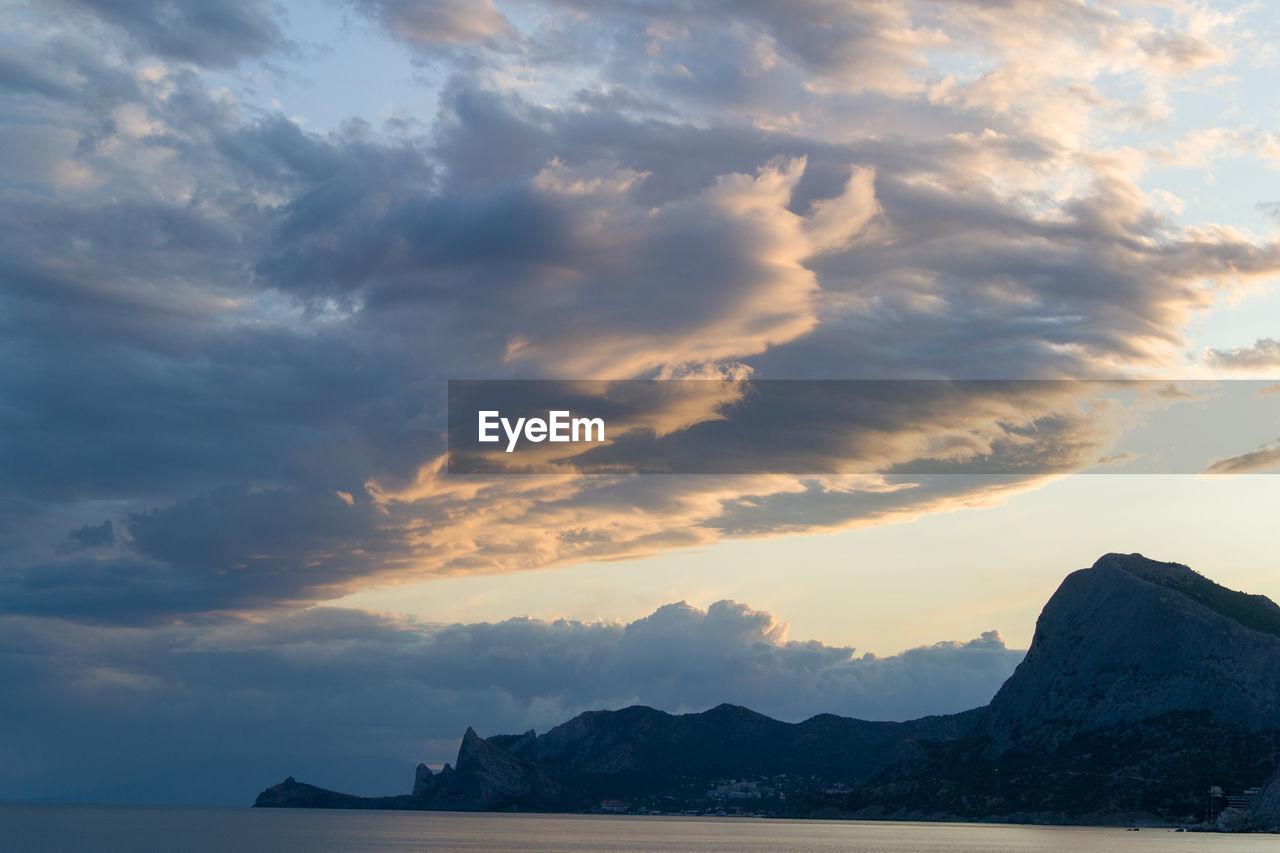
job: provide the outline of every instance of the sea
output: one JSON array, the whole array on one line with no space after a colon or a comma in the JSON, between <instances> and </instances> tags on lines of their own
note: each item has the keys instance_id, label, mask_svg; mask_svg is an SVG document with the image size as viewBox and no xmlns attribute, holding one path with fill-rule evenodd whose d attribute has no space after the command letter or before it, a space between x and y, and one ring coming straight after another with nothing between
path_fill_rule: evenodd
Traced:
<instances>
[{"instance_id":1,"label":"sea","mask_svg":"<svg viewBox=\"0 0 1280 853\"><path fill-rule=\"evenodd\" d=\"M594 853L648 853L652 851L690 851L694 853L924 853L928 851L968 851L1036 853L1119 851L1280 851L1280 836L1190 833L1161 828L1127 829L979 824L798 820L706 817L554 815L166 807L0 804L0 851L6 853L251 853L258 850L274 853L358 853L378 851L590 851Z\"/></svg>"}]
</instances>

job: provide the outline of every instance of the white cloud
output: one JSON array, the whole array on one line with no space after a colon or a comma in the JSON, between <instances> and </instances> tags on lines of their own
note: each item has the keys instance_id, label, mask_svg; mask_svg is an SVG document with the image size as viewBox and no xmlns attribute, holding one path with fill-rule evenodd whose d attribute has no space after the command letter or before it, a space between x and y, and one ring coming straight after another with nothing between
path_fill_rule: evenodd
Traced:
<instances>
[{"instance_id":1,"label":"white cloud","mask_svg":"<svg viewBox=\"0 0 1280 853\"><path fill-rule=\"evenodd\" d=\"M1204 354L1204 360L1211 367L1234 371L1258 371L1264 373L1274 372L1275 368L1280 367L1280 340L1269 338L1259 338L1252 345L1227 349L1207 349Z\"/></svg>"}]
</instances>

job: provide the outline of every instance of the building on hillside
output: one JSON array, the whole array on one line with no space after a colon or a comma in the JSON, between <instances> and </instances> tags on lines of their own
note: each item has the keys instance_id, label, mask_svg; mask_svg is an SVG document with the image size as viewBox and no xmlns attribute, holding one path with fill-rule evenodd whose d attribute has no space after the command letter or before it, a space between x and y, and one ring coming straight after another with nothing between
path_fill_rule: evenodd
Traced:
<instances>
[{"instance_id":1,"label":"building on hillside","mask_svg":"<svg viewBox=\"0 0 1280 853\"><path fill-rule=\"evenodd\" d=\"M1206 820L1209 824L1216 822L1223 811L1228 808L1237 809L1247 812L1251 810L1259 789L1255 787L1239 793L1232 794L1227 792L1220 786L1214 785L1209 790L1208 806Z\"/></svg>"}]
</instances>

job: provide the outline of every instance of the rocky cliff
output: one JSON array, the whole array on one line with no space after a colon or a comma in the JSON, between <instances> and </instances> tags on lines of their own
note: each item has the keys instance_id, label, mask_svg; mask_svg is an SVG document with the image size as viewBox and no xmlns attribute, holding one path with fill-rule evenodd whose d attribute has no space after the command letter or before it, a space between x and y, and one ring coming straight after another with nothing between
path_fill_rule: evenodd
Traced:
<instances>
[{"instance_id":1,"label":"rocky cliff","mask_svg":"<svg viewBox=\"0 0 1280 853\"><path fill-rule=\"evenodd\" d=\"M295 807L318 808L366 808L393 807L388 804L377 806L365 804L366 798L340 793L297 781L292 777L287 777L283 782L265 790L257 798L253 806L282 808ZM380 798L388 800L404 798Z\"/></svg>"},{"instance_id":2,"label":"rocky cliff","mask_svg":"<svg viewBox=\"0 0 1280 853\"><path fill-rule=\"evenodd\" d=\"M843 811L865 816L1006 819L1064 822L1118 822L1153 818L1194 824L1205 817L1206 793L1212 784L1237 792L1260 784L1280 763L1280 608L1264 597L1231 591L1179 564L1157 562L1138 555L1107 554L1088 569L1070 574L1043 608L1028 655L982 713L971 738L927 751L890 769L835 805Z\"/></svg>"},{"instance_id":3,"label":"rocky cliff","mask_svg":"<svg viewBox=\"0 0 1280 853\"><path fill-rule=\"evenodd\" d=\"M468 728L461 742L455 769L447 763L439 774L433 774L425 764L418 764L411 794L383 797L361 797L335 792L289 779L262 792L254 803L256 807L421 810L484 811L571 811L583 804L582 798L531 764L488 742Z\"/></svg>"},{"instance_id":4,"label":"rocky cliff","mask_svg":"<svg viewBox=\"0 0 1280 853\"><path fill-rule=\"evenodd\" d=\"M1206 712L1218 724L1253 731L1280 729L1280 608L1268 599L1228 590L1179 564L1153 561L1138 554L1107 554L1089 568L1068 575L1042 611L1028 655L994 698L978 727L996 752L1014 748L1053 748L1064 739L1084 731L1103 730L1174 712Z\"/></svg>"},{"instance_id":5,"label":"rocky cliff","mask_svg":"<svg viewBox=\"0 0 1280 853\"><path fill-rule=\"evenodd\" d=\"M1251 817L1253 824L1259 827L1275 830L1280 830L1280 767L1271 777L1261 788L1255 799L1251 813Z\"/></svg>"},{"instance_id":6,"label":"rocky cliff","mask_svg":"<svg viewBox=\"0 0 1280 853\"><path fill-rule=\"evenodd\" d=\"M473 729L468 728L461 743L455 770L449 775L442 773L435 785L427 785L422 795L432 808L455 810L494 810L553 811L570 809L581 803L581 798L537 767L478 736Z\"/></svg>"}]
</instances>

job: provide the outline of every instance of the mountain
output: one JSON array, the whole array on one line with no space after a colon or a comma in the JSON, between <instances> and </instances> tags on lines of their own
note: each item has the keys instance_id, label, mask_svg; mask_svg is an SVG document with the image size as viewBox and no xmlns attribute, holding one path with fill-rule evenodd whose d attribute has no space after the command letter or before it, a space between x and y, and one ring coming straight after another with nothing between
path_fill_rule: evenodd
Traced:
<instances>
[{"instance_id":1,"label":"mountain","mask_svg":"<svg viewBox=\"0 0 1280 853\"><path fill-rule=\"evenodd\" d=\"M864 721L823 714L797 724L784 723L742 707L725 704L702 713L673 715L640 705L616 711L586 712L544 734L502 735L482 739L470 728L462 740L455 769L446 764L440 775L419 764L412 794L370 798L352 796L297 782L292 777L260 794L254 806L375 809L567 811L588 808L607 798L648 799L661 806L677 788L682 809L691 789L698 799L718 779L788 777L780 786L802 792L808 788L862 782L914 753L918 744L956 740L970 733L977 721L976 711L899 723Z\"/></svg>"},{"instance_id":2,"label":"mountain","mask_svg":"<svg viewBox=\"0 0 1280 853\"><path fill-rule=\"evenodd\" d=\"M580 796L536 766L481 738L469 727L460 746L455 771L422 781L424 766L420 766L415 788L421 798L435 808L454 810L507 810L561 811L581 805Z\"/></svg>"},{"instance_id":3,"label":"mountain","mask_svg":"<svg viewBox=\"0 0 1280 853\"><path fill-rule=\"evenodd\" d=\"M1226 589L1180 564L1153 561L1137 554L1109 554L1066 578L1042 611L1028 655L986 708L900 723L862 721L828 714L790 725L738 706L722 705L700 714L673 715L645 707L585 713L547 732L481 738L468 729L456 765L435 776L421 766L412 794L387 798L350 797L288 780L260 794L257 805L368 808L583 810L610 799L636 809L723 809L749 805L753 810L796 816L1108 823L1142 820L1201 821L1210 785L1237 792L1262 785L1280 764L1280 608L1267 598ZM1256 801L1260 824L1266 808L1280 813L1280 781L1273 780Z\"/></svg>"},{"instance_id":4,"label":"mountain","mask_svg":"<svg viewBox=\"0 0 1280 853\"><path fill-rule=\"evenodd\" d=\"M831 807L858 815L1108 822L1130 818L1194 822L1204 817L1207 791L1212 784L1237 792L1259 785L1280 763L1280 609L1268 599L1228 590L1179 564L1157 562L1138 555L1107 554L1089 568L1069 575L1044 607L1028 654L983 712L971 737L896 766Z\"/></svg>"},{"instance_id":5,"label":"mountain","mask_svg":"<svg viewBox=\"0 0 1280 853\"><path fill-rule=\"evenodd\" d=\"M571 791L539 769L483 739L469 727L461 742L455 768L446 764L440 774L433 774L424 763L417 766L411 794L382 797L360 797L336 792L299 782L291 778L260 793L254 807L414 810L489 811L515 810L528 811L570 811L584 803L580 793Z\"/></svg>"},{"instance_id":6,"label":"mountain","mask_svg":"<svg viewBox=\"0 0 1280 853\"><path fill-rule=\"evenodd\" d=\"M1228 590L1180 564L1155 562L1138 555L1107 554L1089 568L1069 574L1042 611L1028 655L993 699L980 725L980 734L990 739L996 752L1019 747L1052 748L1075 733L1105 729L1172 712L1207 712L1216 723L1255 731L1280 727L1280 608L1267 598Z\"/></svg>"},{"instance_id":7,"label":"mountain","mask_svg":"<svg viewBox=\"0 0 1280 853\"><path fill-rule=\"evenodd\" d=\"M577 788L594 789L605 785L615 795L652 793L666 790L674 777L702 781L732 777L758 777L791 774L850 783L866 779L885 768L916 741L951 741L971 732L977 718L974 713L929 717L904 723L871 722L824 714L797 724L781 722L742 707L725 704L699 714L672 715L640 705L616 711L587 712L541 736L495 737L492 742Z\"/></svg>"}]
</instances>

